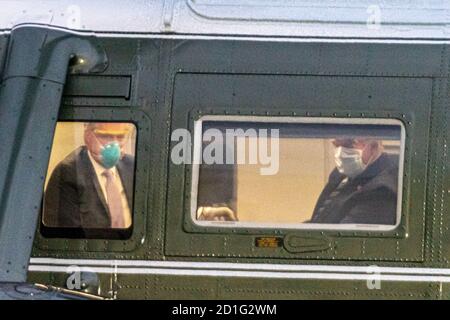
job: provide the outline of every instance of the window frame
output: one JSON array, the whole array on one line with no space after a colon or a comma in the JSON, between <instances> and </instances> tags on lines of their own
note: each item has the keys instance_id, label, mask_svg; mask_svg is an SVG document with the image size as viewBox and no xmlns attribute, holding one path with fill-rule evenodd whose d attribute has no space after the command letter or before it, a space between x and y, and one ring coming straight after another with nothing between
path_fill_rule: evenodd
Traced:
<instances>
[{"instance_id":1,"label":"window frame","mask_svg":"<svg viewBox=\"0 0 450 320\"><path fill-rule=\"evenodd\" d=\"M401 223L395 231L380 231L309 230L203 227L193 224L190 213L191 164L182 165L174 163L168 157L168 188L165 227L165 255L176 257L239 257L251 260L256 258L300 260L324 260L423 261L424 257L425 221L427 221L425 204L427 193L426 185L429 145L430 115L433 99L437 97L436 83L433 79L395 76L338 75L244 74L211 74L183 72L178 74L175 80L174 93L171 115L171 128L185 129L193 135L195 121L205 115L284 116L292 117L365 119L363 118L396 119L402 122L406 129ZM284 238L280 247L271 249L256 247L254 238L262 236ZM170 150L179 143L172 141L169 145ZM320 88L329 88L319 95Z\"/></svg>"},{"instance_id":2,"label":"window frame","mask_svg":"<svg viewBox=\"0 0 450 320\"><path fill-rule=\"evenodd\" d=\"M148 208L146 200L151 187L148 177L149 172L146 165L151 157L151 150L146 151L146 145L151 144L152 140L151 134L147 134L151 131L151 120L145 112L138 110L127 110L123 109L121 113L112 114L111 111L114 107L109 108L85 107L80 108L66 106L60 114L57 120L59 122L123 122L132 123L136 128L135 164L134 173L133 203L132 216L133 221L132 225L131 236L125 239L121 238L112 239L102 238L60 237L45 237L42 233L42 209L39 215L39 225L36 232L35 241L35 245L38 249L46 251L59 251L78 252L82 251L93 252L130 252L136 250L142 243L146 236ZM50 147L53 145L53 136Z\"/></svg>"},{"instance_id":3,"label":"window frame","mask_svg":"<svg viewBox=\"0 0 450 320\"><path fill-rule=\"evenodd\" d=\"M252 229L277 230L281 229L298 230L302 230L347 231L368 231L387 232L395 230L401 225L402 209L404 164L406 132L403 122L397 119L377 118L342 118L320 117L270 116L226 115L204 115L194 121L193 148L193 155L191 179L190 202L190 218L192 223L197 226L208 228L243 229ZM363 125L395 125L400 127L400 148L398 170L397 202L396 209L396 225L350 224L293 223L266 223L231 221L206 221L197 219L197 210L199 179L200 165L201 166L203 122L215 122L233 122L278 123L332 124Z\"/></svg>"},{"instance_id":4,"label":"window frame","mask_svg":"<svg viewBox=\"0 0 450 320\"><path fill-rule=\"evenodd\" d=\"M89 123L120 123L132 125L134 128L136 137L135 137L133 149L134 149L134 155L133 174L132 172L133 180L131 194L132 203L128 204L131 216L131 223L129 227L121 229L115 228L98 228L66 227L52 226L46 225L44 221L45 211L45 194L46 190L44 188L40 216L39 214L40 232L46 238L59 238L63 237L69 239L90 239L113 240L127 240L131 238L134 227L134 201L136 170L136 156L137 152L138 130L136 123L129 121L111 121L107 120L99 121L95 120L85 121L62 121L58 120L56 124L61 123L77 123L83 125ZM51 159L56 136L56 128L55 133L50 154ZM93 234L93 236L81 236L86 232L89 234ZM49 175L48 168L46 175Z\"/></svg>"}]
</instances>

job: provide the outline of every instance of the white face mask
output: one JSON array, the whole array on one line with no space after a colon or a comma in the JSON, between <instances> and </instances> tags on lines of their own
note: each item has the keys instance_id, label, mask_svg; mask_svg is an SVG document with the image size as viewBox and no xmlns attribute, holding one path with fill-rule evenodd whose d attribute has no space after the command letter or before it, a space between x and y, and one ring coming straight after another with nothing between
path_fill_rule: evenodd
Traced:
<instances>
[{"instance_id":1,"label":"white face mask","mask_svg":"<svg viewBox=\"0 0 450 320\"><path fill-rule=\"evenodd\" d=\"M362 150L357 149L353 148L341 147L337 147L335 151L335 161L336 167L340 173L345 175L350 178L354 178L365 170L367 166L362 160Z\"/></svg>"}]
</instances>

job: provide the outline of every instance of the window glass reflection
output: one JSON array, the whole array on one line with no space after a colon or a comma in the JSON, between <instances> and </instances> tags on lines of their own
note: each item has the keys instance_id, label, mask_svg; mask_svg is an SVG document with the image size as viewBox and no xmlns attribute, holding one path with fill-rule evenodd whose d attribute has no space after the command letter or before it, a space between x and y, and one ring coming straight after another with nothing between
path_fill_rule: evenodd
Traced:
<instances>
[{"instance_id":1,"label":"window glass reflection","mask_svg":"<svg viewBox=\"0 0 450 320\"><path fill-rule=\"evenodd\" d=\"M240 227L331 228L380 228L390 229L399 222L401 197L399 183L402 152L403 130L400 122L374 120L372 125L368 119L365 123L346 123L323 120L317 123L273 120L269 119L254 122L236 119L240 121L209 120L202 120L201 133L204 138L212 128L222 133L223 152L225 160L228 149L233 149L234 163L209 163L205 160L198 166L194 165L194 170L198 170L197 187L194 180L192 216L197 223L204 225L216 225ZM279 162L275 165L268 161L261 163L261 138L267 146L266 159ZM202 139L202 148L195 151L204 154L213 139ZM272 174L262 174L261 169L268 166L278 169ZM278 130L278 137L270 136L271 130ZM230 132L240 132L233 135L233 143L229 143ZM255 161L249 161L256 151ZM277 139L278 143L272 143L272 139Z\"/></svg>"},{"instance_id":2,"label":"window glass reflection","mask_svg":"<svg viewBox=\"0 0 450 320\"><path fill-rule=\"evenodd\" d=\"M131 228L132 224L133 195L136 133L135 126L129 123L105 122L59 122L56 128L47 177L43 205L42 223L47 228L66 228L85 230L126 230Z\"/></svg>"}]
</instances>

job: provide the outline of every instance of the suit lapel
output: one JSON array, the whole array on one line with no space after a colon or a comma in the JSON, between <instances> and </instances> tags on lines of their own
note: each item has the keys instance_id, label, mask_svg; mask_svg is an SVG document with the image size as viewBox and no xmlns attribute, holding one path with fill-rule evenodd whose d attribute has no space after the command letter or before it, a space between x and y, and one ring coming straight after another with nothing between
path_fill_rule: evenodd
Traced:
<instances>
[{"instance_id":1,"label":"suit lapel","mask_svg":"<svg viewBox=\"0 0 450 320\"><path fill-rule=\"evenodd\" d=\"M104 208L106 213L108 214L108 219L110 214L109 209L104 195L99 182L94 168L87 154L87 150L83 148L82 157L84 164L85 162L85 167L87 172L87 176L93 183L96 192L98 197L100 200Z\"/></svg>"},{"instance_id":2,"label":"suit lapel","mask_svg":"<svg viewBox=\"0 0 450 320\"><path fill-rule=\"evenodd\" d=\"M134 175L133 164L135 164L131 161L132 165L128 164L126 159L122 159L117 165L117 170L121 179L122 183L130 210L132 209L132 205L133 179L133 173Z\"/></svg>"}]
</instances>

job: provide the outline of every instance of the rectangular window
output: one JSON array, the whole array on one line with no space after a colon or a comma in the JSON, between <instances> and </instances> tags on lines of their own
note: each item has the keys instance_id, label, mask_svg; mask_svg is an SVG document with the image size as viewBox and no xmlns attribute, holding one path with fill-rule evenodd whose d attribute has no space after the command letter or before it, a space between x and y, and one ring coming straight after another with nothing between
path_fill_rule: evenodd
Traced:
<instances>
[{"instance_id":1,"label":"rectangular window","mask_svg":"<svg viewBox=\"0 0 450 320\"><path fill-rule=\"evenodd\" d=\"M392 230L399 224L401 211L402 169L404 152L404 129L401 121L390 119L359 119L233 116L204 116L195 123L191 203L191 216L196 224L204 226L244 228L338 229L343 230Z\"/></svg>"},{"instance_id":2,"label":"rectangular window","mask_svg":"<svg viewBox=\"0 0 450 320\"><path fill-rule=\"evenodd\" d=\"M133 203L136 133L135 124L119 122L58 122L56 128L47 174L43 204L41 227L42 234L47 237L82 238L125 239L131 236L133 221Z\"/></svg>"}]
</instances>

